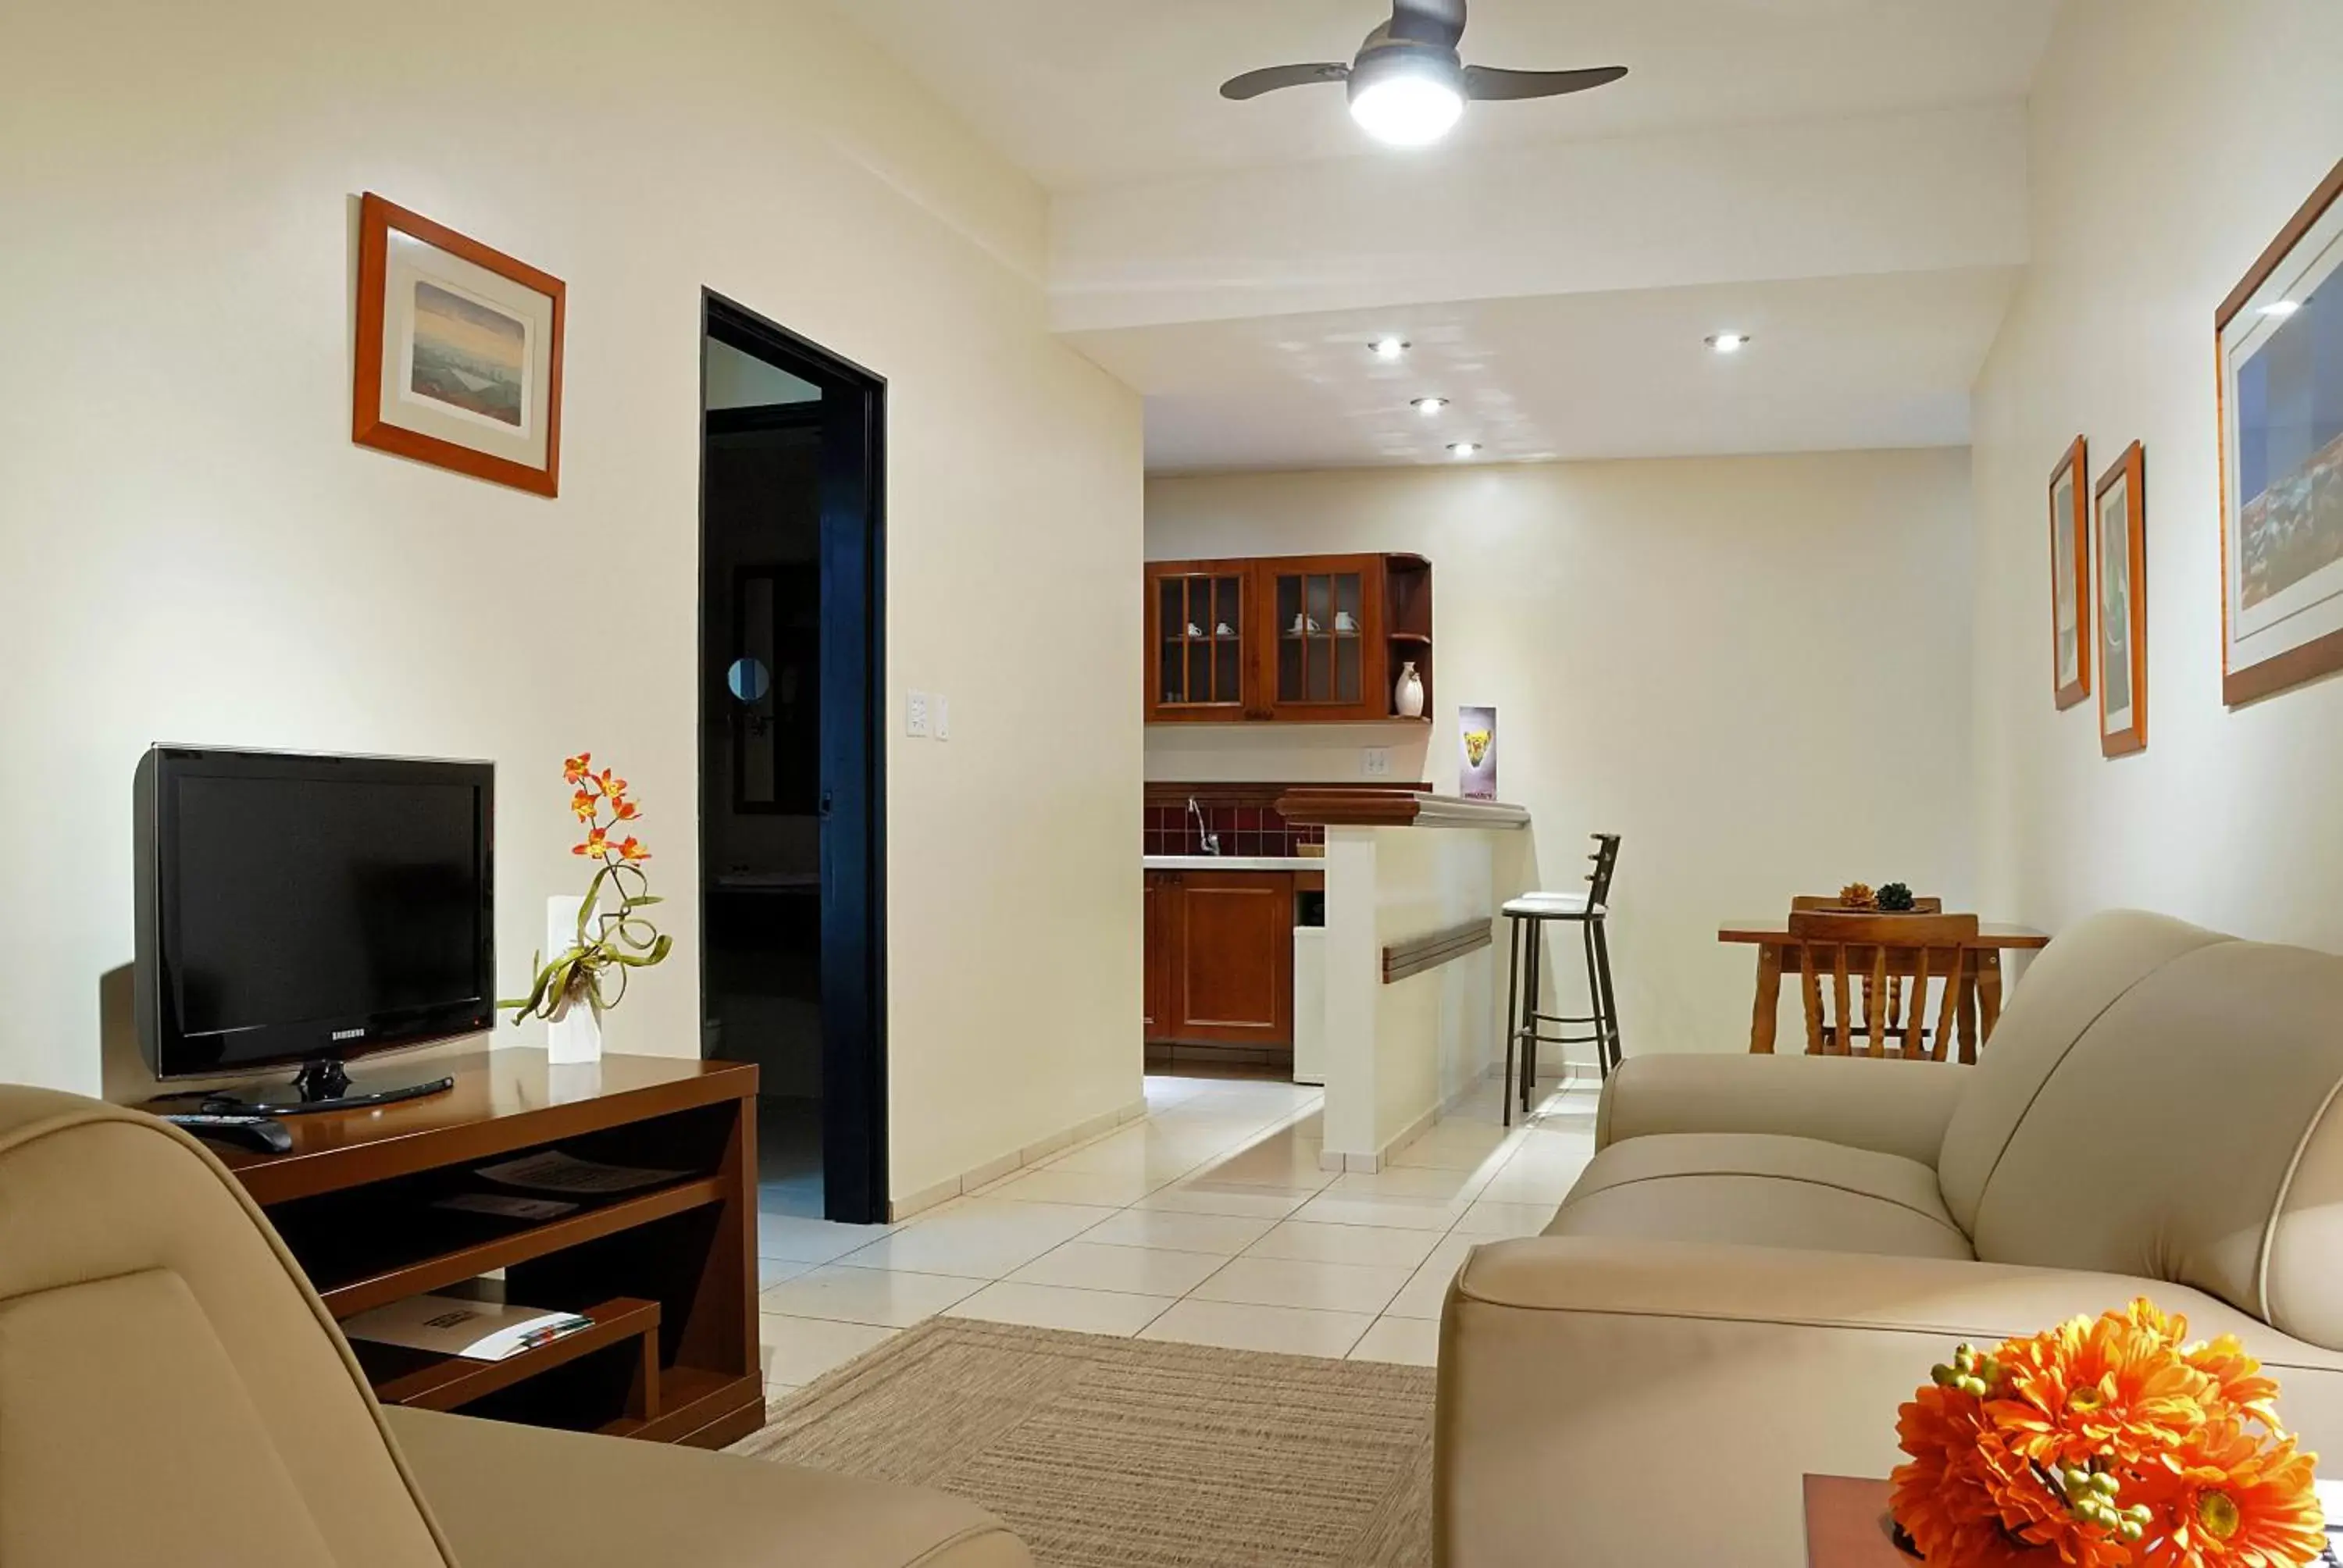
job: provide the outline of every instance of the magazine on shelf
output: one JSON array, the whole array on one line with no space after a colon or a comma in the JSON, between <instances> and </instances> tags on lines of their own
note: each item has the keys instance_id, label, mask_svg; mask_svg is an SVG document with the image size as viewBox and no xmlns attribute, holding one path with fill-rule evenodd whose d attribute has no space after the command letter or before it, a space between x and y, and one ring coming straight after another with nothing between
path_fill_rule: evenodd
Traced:
<instances>
[{"instance_id":1,"label":"magazine on shelf","mask_svg":"<svg viewBox=\"0 0 2343 1568\"><path fill-rule=\"evenodd\" d=\"M593 1320L575 1313L488 1301L428 1294L407 1299L356 1316L341 1325L347 1337L485 1362L497 1362L593 1326Z\"/></svg>"},{"instance_id":2,"label":"magazine on shelf","mask_svg":"<svg viewBox=\"0 0 2343 1568\"><path fill-rule=\"evenodd\" d=\"M573 1197L606 1197L668 1183L685 1178L687 1171L612 1164L582 1159L557 1150L548 1150L476 1169L476 1174L504 1186Z\"/></svg>"}]
</instances>

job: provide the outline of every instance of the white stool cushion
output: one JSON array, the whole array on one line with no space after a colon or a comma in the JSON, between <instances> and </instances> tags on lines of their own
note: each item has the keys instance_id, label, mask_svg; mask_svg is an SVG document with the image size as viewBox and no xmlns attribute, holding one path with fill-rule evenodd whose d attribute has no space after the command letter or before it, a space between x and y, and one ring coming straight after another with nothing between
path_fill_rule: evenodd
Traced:
<instances>
[{"instance_id":1,"label":"white stool cushion","mask_svg":"<svg viewBox=\"0 0 2343 1568\"><path fill-rule=\"evenodd\" d=\"M1508 916L1570 916L1604 913L1603 906L1590 906L1585 893L1536 891L1522 895L1506 902L1502 911Z\"/></svg>"}]
</instances>

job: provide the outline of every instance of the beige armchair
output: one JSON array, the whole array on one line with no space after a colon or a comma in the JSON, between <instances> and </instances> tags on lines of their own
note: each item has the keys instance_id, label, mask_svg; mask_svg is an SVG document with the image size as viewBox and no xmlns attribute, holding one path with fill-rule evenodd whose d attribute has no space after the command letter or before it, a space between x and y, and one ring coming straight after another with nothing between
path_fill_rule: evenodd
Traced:
<instances>
[{"instance_id":1,"label":"beige armchair","mask_svg":"<svg viewBox=\"0 0 2343 1568\"><path fill-rule=\"evenodd\" d=\"M2343 958L2237 940L2157 916L2116 912L2083 921L2044 950L2015 993L1978 1067L1836 1057L1666 1056L1630 1059L1605 1088L1594 1160L1543 1236L1477 1249L1452 1288L1442 1326L1435 1534L1443 1568L1804 1564L1799 1476L1805 1473L1884 1476L1897 1461L1894 1410L1957 1341L1988 1342L2147 1295L2205 1335L2235 1332L2282 1382L2281 1412L2314 1448L2343 1459Z\"/></svg>"},{"instance_id":2,"label":"beige armchair","mask_svg":"<svg viewBox=\"0 0 2343 1568\"><path fill-rule=\"evenodd\" d=\"M258 1568L627 1568L671 1563L700 1568L1031 1568L1022 1545L980 1509L934 1493L659 1445L377 1406L341 1335L266 1222L222 1166L192 1140L154 1119L64 1093L0 1087L0 1561L16 1568L216 1564Z\"/></svg>"}]
</instances>

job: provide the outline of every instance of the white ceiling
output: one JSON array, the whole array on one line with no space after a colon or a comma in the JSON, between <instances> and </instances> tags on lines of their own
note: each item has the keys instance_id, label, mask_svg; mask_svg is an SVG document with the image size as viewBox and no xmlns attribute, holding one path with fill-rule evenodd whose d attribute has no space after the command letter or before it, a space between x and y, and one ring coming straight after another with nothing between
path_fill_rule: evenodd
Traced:
<instances>
[{"instance_id":1,"label":"white ceiling","mask_svg":"<svg viewBox=\"0 0 2343 1568\"><path fill-rule=\"evenodd\" d=\"M1448 439L1482 439L1491 458L1591 457L1954 444L1967 440L1966 389L1988 349L2026 248L2023 106L2059 0L1473 0L1463 54L1474 62L1532 68L1625 64L1622 84L1556 101L1476 105L1448 145L1415 156L1373 147L1349 122L1339 88L1298 89L1237 105L1218 98L1220 80L1262 64L1347 58L1389 9L1382 0L830 0L1052 196L1051 317L1066 339L1147 396L1151 472L1445 461ZM1396 327L1419 345L1402 373L1374 365L1358 344ZM1750 355L1719 362L1699 340L1728 324L1759 334ZM1433 390L1458 399L1436 430L1404 403Z\"/></svg>"},{"instance_id":2,"label":"white ceiling","mask_svg":"<svg viewBox=\"0 0 2343 1568\"><path fill-rule=\"evenodd\" d=\"M1450 441L1474 440L1492 462L1952 445L1966 442L1967 394L2016 280L2011 268L1975 269L1426 305L1403 309L1244 319L1069 335L1069 341L1129 384L1147 389L1146 457L1151 473L1444 462ZM1396 331L1413 345L1398 365L1378 362L1363 346L1383 331ZM1704 337L1725 328L1752 333L1750 347L1729 358L1711 352ZM1415 397L1450 397L1450 407L1429 418L1409 406Z\"/></svg>"},{"instance_id":3,"label":"white ceiling","mask_svg":"<svg viewBox=\"0 0 2343 1568\"><path fill-rule=\"evenodd\" d=\"M1219 98L1218 84L1241 71L1272 64L1352 58L1367 31L1390 16L1389 0L835 0L842 12L1010 157L1053 190L1079 189L1173 174L1351 156L1393 156L1364 147L1336 86L1279 92L1241 106ZM1614 86L1554 101L1474 106L1454 140L1460 143L1607 138L1723 124L1847 116L2024 97L2056 14L2056 0L1472 0L1463 53L1468 61L1528 69L1625 64L1632 75Z\"/></svg>"}]
</instances>

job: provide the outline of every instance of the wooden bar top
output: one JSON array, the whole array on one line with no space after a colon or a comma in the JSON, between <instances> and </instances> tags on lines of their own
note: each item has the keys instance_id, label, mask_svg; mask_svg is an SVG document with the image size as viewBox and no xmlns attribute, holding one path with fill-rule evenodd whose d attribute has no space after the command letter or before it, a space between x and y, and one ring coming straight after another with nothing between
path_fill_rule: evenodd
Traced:
<instances>
[{"instance_id":1,"label":"wooden bar top","mask_svg":"<svg viewBox=\"0 0 2343 1568\"><path fill-rule=\"evenodd\" d=\"M218 1143L207 1144L262 1205L503 1153L523 1144L547 1142L669 1112L755 1095L758 1079L756 1064L686 1058L606 1055L598 1063L550 1067L542 1050L508 1049L407 1060L401 1069L377 1066L373 1071L418 1080L452 1075L455 1086L444 1092L387 1105L283 1117L294 1146L285 1154L267 1154ZM189 1109L189 1101L153 1101L142 1109L161 1111Z\"/></svg>"},{"instance_id":2,"label":"wooden bar top","mask_svg":"<svg viewBox=\"0 0 2343 1568\"><path fill-rule=\"evenodd\" d=\"M1276 799L1275 809L1289 824L1320 826L1416 827L1511 829L1525 828L1531 823L1527 809L1505 802L1473 799L1419 791L1340 786L1296 787Z\"/></svg>"}]
</instances>

